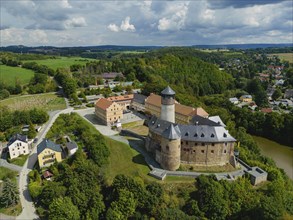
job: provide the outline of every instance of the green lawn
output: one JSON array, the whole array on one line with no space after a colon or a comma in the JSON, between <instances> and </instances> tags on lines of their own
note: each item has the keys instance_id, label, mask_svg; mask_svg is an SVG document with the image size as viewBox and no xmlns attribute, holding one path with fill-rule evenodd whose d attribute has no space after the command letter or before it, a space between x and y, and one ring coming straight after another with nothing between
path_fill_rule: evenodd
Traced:
<instances>
[{"instance_id":1,"label":"green lawn","mask_svg":"<svg viewBox=\"0 0 293 220\"><path fill-rule=\"evenodd\" d=\"M0 65L0 83L2 82L8 85L15 85L15 82L19 82L22 85L28 84L31 78L33 77L34 73L32 70L28 70L23 68L17 67L12 67L4 65Z\"/></svg>"},{"instance_id":2,"label":"green lawn","mask_svg":"<svg viewBox=\"0 0 293 220\"><path fill-rule=\"evenodd\" d=\"M109 163L104 171L107 184L111 184L112 181L116 175L120 174L124 174L133 177L140 177L145 180L156 180L148 175L150 170L145 161L143 156L133 149L128 145L124 143L116 141L106 137L106 143L110 150L110 154Z\"/></svg>"},{"instance_id":3,"label":"green lawn","mask_svg":"<svg viewBox=\"0 0 293 220\"><path fill-rule=\"evenodd\" d=\"M19 166L23 166L27 159L29 155L29 154L27 155L22 155L18 157L11 160L10 158L8 162Z\"/></svg>"},{"instance_id":4,"label":"green lawn","mask_svg":"<svg viewBox=\"0 0 293 220\"><path fill-rule=\"evenodd\" d=\"M9 169L4 167L0 167L0 180L2 180L6 178L8 178L12 179L16 177L17 173L16 171L13 171Z\"/></svg>"},{"instance_id":5,"label":"green lawn","mask_svg":"<svg viewBox=\"0 0 293 220\"><path fill-rule=\"evenodd\" d=\"M65 109L66 105L65 101L63 97L58 97L56 94L52 93L45 93L43 94L38 94L21 96L17 96L0 101L0 106L7 106L12 110L26 110L34 108L41 108L48 111L52 110L56 110Z\"/></svg>"},{"instance_id":6,"label":"green lawn","mask_svg":"<svg viewBox=\"0 0 293 220\"><path fill-rule=\"evenodd\" d=\"M55 70L58 68L69 68L71 65L76 64L80 64L84 65L88 62L93 61L95 61L95 59L84 58L80 57L57 57L54 59L36 60L24 61L27 62L35 62L39 64L45 65Z\"/></svg>"}]
</instances>

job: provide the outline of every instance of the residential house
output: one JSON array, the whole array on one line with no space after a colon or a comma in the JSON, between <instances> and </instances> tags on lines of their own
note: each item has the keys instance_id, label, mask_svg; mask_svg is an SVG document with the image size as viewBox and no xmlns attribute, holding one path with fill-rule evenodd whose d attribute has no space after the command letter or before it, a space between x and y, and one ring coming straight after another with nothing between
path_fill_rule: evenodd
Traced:
<instances>
[{"instance_id":1,"label":"residential house","mask_svg":"<svg viewBox=\"0 0 293 220\"><path fill-rule=\"evenodd\" d=\"M9 140L7 147L9 151L10 157L12 159L16 158L21 155L25 155L29 154L29 146L27 136L19 134L14 134Z\"/></svg>"},{"instance_id":2,"label":"residential house","mask_svg":"<svg viewBox=\"0 0 293 220\"><path fill-rule=\"evenodd\" d=\"M56 144L50 140L46 139L44 139L37 147L37 152L39 167L41 168L46 167L51 165L55 162L61 162L62 160L62 150L60 146L61 145Z\"/></svg>"},{"instance_id":3,"label":"residential house","mask_svg":"<svg viewBox=\"0 0 293 220\"><path fill-rule=\"evenodd\" d=\"M198 115L206 118L210 115L201 107L195 108L184 105L181 105L181 104L175 101L175 122L178 123L185 124L189 124L189 123L193 117L193 116ZM145 111L149 113L158 117L160 117L161 111L161 96L151 93L147 98L145 101Z\"/></svg>"},{"instance_id":4,"label":"residential house","mask_svg":"<svg viewBox=\"0 0 293 220\"><path fill-rule=\"evenodd\" d=\"M233 98L229 98L229 101L233 104L235 105L239 103L239 100L235 97L231 97Z\"/></svg>"},{"instance_id":5,"label":"residential house","mask_svg":"<svg viewBox=\"0 0 293 220\"><path fill-rule=\"evenodd\" d=\"M240 97L240 101L243 102L252 102L252 96L250 95L243 95Z\"/></svg>"},{"instance_id":6,"label":"residential house","mask_svg":"<svg viewBox=\"0 0 293 220\"><path fill-rule=\"evenodd\" d=\"M260 111L264 113L271 113L272 112L272 108L262 108Z\"/></svg>"},{"instance_id":7,"label":"residential house","mask_svg":"<svg viewBox=\"0 0 293 220\"><path fill-rule=\"evenodd\" d=\"M122 119L123 117L123 107L119 104L115 102L111 101L108 100L104 98L100 98L96 103L95 108L95 113L98 119L102 121L103 124L108 125L113 125L118 119Z\"/></svg>"},{"instance_id":8,"label":"residential house","mask_svg":"<svg viewBox=\"0 0 293 220\"><path fill-rule=\"evenodd\" d=\"M286 89L284 96L285 99L288 99L293 98L293 89Z\"/></svg>"},{"instance_id":9,"label":"residential house","mask_svg":"<svg viewBox=\"0 0 293 220\"><path fill-rule=\"evenodd\" d=\"M71 156L76 153L77 149L78 151L78 146L75 142L69 141L71 142L67 142L65 145L65 147L66 147L68 151L68 155Z\"/></svg>"},{"instance_id":10,"label":"residential house","mask_svg":"<svg viewBox=\"0 0 293 220\"><path fill-rule=\"evenodd\" d=\"M128 94L130 95L114 96L107 98L108 101L110 101L114 102L118 104L122 107L122 110L125 110L130 109L130 105L132 101L134 96L133 94Z\"/></svg>"}]
</instances>

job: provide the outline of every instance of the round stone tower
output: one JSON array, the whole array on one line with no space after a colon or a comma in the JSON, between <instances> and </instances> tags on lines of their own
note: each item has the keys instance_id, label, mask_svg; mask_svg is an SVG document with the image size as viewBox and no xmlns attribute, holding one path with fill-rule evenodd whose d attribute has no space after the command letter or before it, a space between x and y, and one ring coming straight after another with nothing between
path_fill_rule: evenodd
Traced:
<instances>
[{"instance_id":1,"label":"round stone tower","mask_svg":"<svg viewBox=\"0 0 293 220\"><path fill-rule=\"evenodd\" d=\"M178 169L180 165L180 160L181 154L180 156L181 148L181 133L179 128L178 125L176 125L170 124L168 128L162 133L161 144L161 160L160 164L163 169L167 170L174 171Z\"/></svg>"},{"instance_id":2,"label":"round stone tower","mask_svg":"<svg viewBox=\"0 0 293 220\"><path fill-rule=\"evenodd\" d=\"M174 123L175 123L175 93L168 85L168 87L164 89L161 93L161 112L160 119Z\"/></svg>"}]
</instances>

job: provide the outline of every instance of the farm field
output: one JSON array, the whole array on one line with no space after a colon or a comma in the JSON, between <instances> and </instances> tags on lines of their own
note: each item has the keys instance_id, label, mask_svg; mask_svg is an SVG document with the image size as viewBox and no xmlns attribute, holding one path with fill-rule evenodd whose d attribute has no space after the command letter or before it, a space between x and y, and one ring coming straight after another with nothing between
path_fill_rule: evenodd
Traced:
<instances>
[{"instance_id":1,"label":"farm field","mask_svg":"<svg viewBox=\"0 0 293 220\"><path fill-rule=\"evenodd\" d=\"M27 62L35 62L39 64L45 65L55 70L58 68L69 68L71 65L76 64L80 64L84 65L88 62L91 61L95 61L95 59L84 58L80 57L57 57L54 59L36 60L24 61Z\"/></svg>"},{"instance_id":2,"label":"farm field","mask_svg":"<svg viewBox=\"0 0 293 220\"><path fill-rule=\"evenodd\" d=\"M289 63L293 63L293 53L277 53L275 54L270 54L270 56L274 56L273 55L277 56L282 60L288 61Z\"/></svg>"},{"instance_id":3,"label":"farm field","mask_svg":"<svg viewBox=\"0 0 293 220\"><path fill-rule=\"evenodd\" d=\"M50 111L64 109L66 108L66 104L64 99L63 97L59 97L54 93L47 93L43 94L38 94L21 96L17 96L0 101L0 107L3 106L7 106L9 109L14 110L27 110L35 108L41 108L47 111Z\"/></svg>"},{"instance_id":4,"label":"farm field","mask_svg":"<svg viewBox=\"0 0 293 220\"><path fill-rule=\"evenodd\" d=\"M15 85L15 82L16 80L22 85L28 84L31 78L33 77L34 73L32 70L28 70L23 68L17 67L12 67L4 65L0 65L0 83L2 82L8 85Z\"/></svg>"}]
</instances>

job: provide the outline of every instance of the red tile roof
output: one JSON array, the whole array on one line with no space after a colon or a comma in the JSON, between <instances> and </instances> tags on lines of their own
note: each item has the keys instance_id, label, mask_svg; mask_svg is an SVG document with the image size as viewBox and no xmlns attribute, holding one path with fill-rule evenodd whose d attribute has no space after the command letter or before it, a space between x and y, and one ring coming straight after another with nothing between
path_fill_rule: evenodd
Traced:
<instances>
[{"instance_id":1,"label":"red tile roof","mask_svg":"<svg viewBox=\"0 0 293 220\"><path fill-rule=\"evenodd\" d=\"M100 98L96 103L96 107L100 108L104 110L105 110L110 106L112 106L110 105L114 102L108 100L104 98Z\"/></svg>"}]
</instances>

